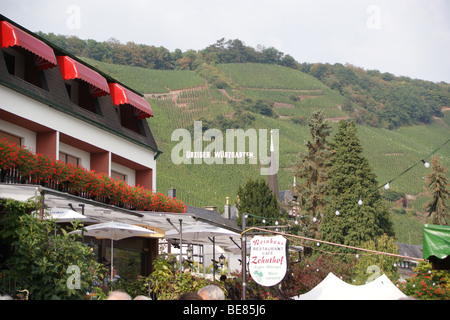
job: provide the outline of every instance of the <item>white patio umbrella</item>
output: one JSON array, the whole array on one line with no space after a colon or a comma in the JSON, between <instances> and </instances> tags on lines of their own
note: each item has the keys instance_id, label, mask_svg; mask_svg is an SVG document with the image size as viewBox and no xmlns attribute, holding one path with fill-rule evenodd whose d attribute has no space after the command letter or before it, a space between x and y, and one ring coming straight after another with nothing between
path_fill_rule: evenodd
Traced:
<instances>
[{"instance_id":1,"label":"white patio umbrella","mask_svg":"<svg viewBox=\"0 0 450 320\"><path fill-rule=\"evenodd\" d=\"M69 222L73 221L78 220L82 221L87 220L87 217L75 211L70 209L60 208L53 208L49 211L45 211L44 218L49 219L54 219L58 222Z\"/></svg>"},{"instance_id":2,"label":"white patio umbrella","mask_svg":"<svg viewBox=\"0 0 450 320\"><path fill-rule=\"evenodd\" d=\"M111 239L111 282L113 277L113 240L119 240L124 239L130 237L148 234L155 233L154 231L141 227L129 224L121 223L111 221L113 222L102 223L91 225L84 228L86 230L84 234L90 236L98 238L104 238ZM78 230L74 232L81 232L81 230Z\"/></svg>"},{"instance_id":3,"label":"white patio umbrella","mask_svg":"<svg viewBox=\"0 0 450 320\"><path fill-rule=\"evenodd\" d=\"M240 234L223 228L213 226L199 225L192 225L182 228L182 232L180 233L176 230L173 229L166 232L165 235L166 238L178 239L182 238L184 240L197 240L205 238L214 237L225 237L229 236L237 238L240 238Z\"/></svg>"},{"instance_id":4,"label":"white patio umbrella","mask_svg":"<svg viewBox=\"0 0 450 320\"><path fill-rule=\"evenodd\" d=\"M230 243L229 237L232 237L236 239L240 239L240 234L227 229L214 226L210 226L201 224L196 225L191 225L184 228L184 226L180 233L176 230L170 230L165 233L165 238L186 240L193 241L198 243L202 242L210 243L212 240L213 246L213 260L215 260L215 245L229 245ZM180 249L180 265L181 263L181 251ZM214 275L215 271L213 267Z\"/></svg>"}]
</instances>

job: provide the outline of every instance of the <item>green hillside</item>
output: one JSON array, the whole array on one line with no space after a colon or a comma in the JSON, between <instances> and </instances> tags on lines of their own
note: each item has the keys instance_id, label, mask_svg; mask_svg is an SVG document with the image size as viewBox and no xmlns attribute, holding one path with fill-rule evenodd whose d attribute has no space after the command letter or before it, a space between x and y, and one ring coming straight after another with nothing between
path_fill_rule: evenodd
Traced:
<instances>
[{"instance_id":1,"label":"green hillside","mask_svg":"<svg viewBox=\"0 0 450 320\"><path fill-rule=\"evenodd\" d=\"M258 165L232 165L206 164L176 165L171 162L171 150L178 142L171 142L172 132L178 128L192 128L193 122L200 119L212 127L242 124L243 129L279 129L280 155L280 169L278 173L280 190L289 189L293 181L291 170L299 153L304 151L305 140L310 138L306 122L313 112L321 110L333 125L342 119L346 119L362 107L349 101L336 90L332 90L316 78L300 71L277 65L252 63L240 64L221 64L209 68L209 76L202 72L175 70L153 70L143 68L108 64L89 59L88 62L144 94L152 106L154 117L148 120L159 147L164 153L158 158L157 171L157 190L166 194L169 188L176 188L178 197L190 205L201 206L217 206L219 211L223 210L226 196L230 198L233 205L238 185L246 182L248 178L260 178ZM377 175L379 184L385 183L432 152L450 137L450 112L446 111L442 118L433 118L430 123L404 126L391 130L360 125L358 132L365 154ZM423 220L420 212L426 199L424 193L424 176L430 171L421 165L415 167L392 184L390 189L406 194L408 199L408 207L395 216L396 229L400 230L412 216ZM402 231L397 236L401 242L421 243L421 232ZM436 153L445 167L450 167L450 145L448 144ZM269 116L258 109L258 101L263 101L263 105L269 105L273 114ZM216 86L210 84L212 72ZM391 203L392 208L396 208L395 203Z\"/></svg>"}]
</instances>

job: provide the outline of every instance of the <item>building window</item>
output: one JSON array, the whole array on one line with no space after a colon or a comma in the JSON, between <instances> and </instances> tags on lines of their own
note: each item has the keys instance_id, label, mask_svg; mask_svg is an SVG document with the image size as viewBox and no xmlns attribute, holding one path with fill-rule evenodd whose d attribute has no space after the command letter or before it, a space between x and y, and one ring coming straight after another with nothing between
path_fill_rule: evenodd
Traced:
<instances>
[{"instance_id":1,"label":"building window","mask_svg":"<svg viewBox=\"0 0 450 320\"><path fill-rule=\"evenodd\" d=\"M17 146L21 146L21 138L17 136L11 134L0 130L0 140L5 139L10 143L13 143L17 145Z\"/></svg>"},{"instance_id":2,"label":"building window","mask_svg":"<svg viewBox=\"0 0 450 320\"><path fill-rule=\"evenodd\" d=\"M114 179L126 182L127 178L126 180L127 176L126 175L116 171L112 170L111 171L111 177Z\"/></svg>"},{"instance_id":3,"label":"building window","mask_svg":"<svg viewBox=\"0 0 450 320\"><path fill-rule=\"evenodd\" d=\"M72 164L74 166L78 166L81 164L81 160L78 158L74 156L67 154L63 152L59 152L59 160L63 162L68 164Z\"/></svg>"},{"instance_id":4,"label":"building window","mask_svg":"<svg viewBox=\"0 0 450 320\"><path fill-rule=\"evenodd\" d=\"M45 78L44 72L39 70L36 64L35 60L35 56L31 53L19 47L15 47L11 48L6 48L2 49L8 72L40 88L44 89L48 91L48 87Z\"/></svg>"},{"instance_id":5,"label":"building window","mask_svg":"<svg viewBox=\"0 0 450 320\"><path fill-rule=\"evenodd\" d=\"M123 104L116 108L116 113L117 113L122 126L126 128L139 134L143 134L143 130L142 125L136 116L134 107L131 105L127 104Z\"/></svg>"},{"instance_id":6,"label":"building window","mask_svg":"<svg viewBox=\"0 0 450 320\"><path fill-rule=\"evenodd\" d=\"M71 102L79 106L84 109L97 114L101 115L99 103L97 98L92 97L90 90L90 85L84 81L77 79L70 80L66 80L65 84L68 95Z\"/></svg>"}]
</instances>

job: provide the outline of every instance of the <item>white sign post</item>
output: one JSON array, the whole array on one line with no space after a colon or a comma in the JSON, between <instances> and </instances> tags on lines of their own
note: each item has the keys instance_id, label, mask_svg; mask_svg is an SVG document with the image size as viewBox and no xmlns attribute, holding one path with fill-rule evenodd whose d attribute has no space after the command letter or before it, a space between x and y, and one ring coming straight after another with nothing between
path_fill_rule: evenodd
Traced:
<instances>
[{"instance_id":1,"label":"white sign post","mask_svg":"<svg viewBox=\"0 0 450 320\"><path fill-rule=\"evenodd\" d=\"M260 285L268 287L276 285L283 280L287 270L287 259L286 240L282 235L272 237L256 236L251 240L251 246L249 266L249 272L253 279Z\"/></svg>"}]
</instances>

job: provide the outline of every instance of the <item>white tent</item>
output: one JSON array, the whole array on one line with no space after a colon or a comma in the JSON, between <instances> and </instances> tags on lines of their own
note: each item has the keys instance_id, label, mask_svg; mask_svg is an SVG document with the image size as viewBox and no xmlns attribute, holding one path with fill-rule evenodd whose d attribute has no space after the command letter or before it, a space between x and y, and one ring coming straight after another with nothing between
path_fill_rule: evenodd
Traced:
<instances>
[{"instance_id":1,"label":"white tent","mask_svg":"<svg viewBox=\"0 0 450 320\"><path fill-rule=\"evenodd\" d=\"M352 285L347 283L340 279L330 272L325 279L309 292L292 298L298 300L395 300L407 298L389 279L385 274L372 281L364 285Z\"/></svg>"}]
</instances>

